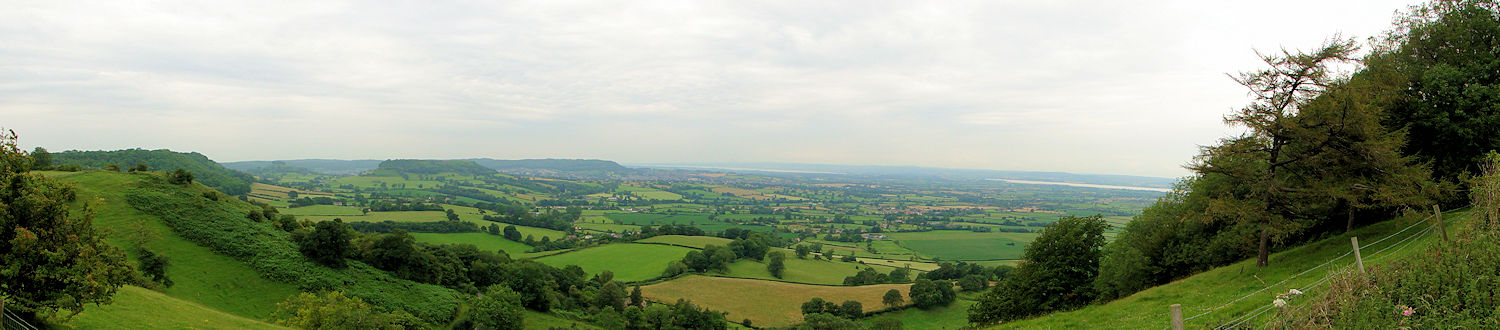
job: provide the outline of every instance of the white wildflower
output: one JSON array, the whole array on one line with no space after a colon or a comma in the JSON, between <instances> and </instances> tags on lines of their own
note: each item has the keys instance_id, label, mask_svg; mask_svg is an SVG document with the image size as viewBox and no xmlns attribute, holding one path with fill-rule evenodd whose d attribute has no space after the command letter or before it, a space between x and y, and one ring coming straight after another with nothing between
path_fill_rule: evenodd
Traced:
<instances>
[{"instance_id":1,"label":"white wildflower","mask_svg":"<svg viewBox=\"0 0 1500 330\"><path fill-rule=\"evenodd\" d=\"M1277 299L1273 301L1273 305L1279 308L1284 307L1288 304L1285 300L1281 299Z\"/></svg>"},{"instance_id":2,"label":"white wildflower","mask_svg":"<svg viewBox=\"0 0 1500 330\"><path fill-rule=\"evenodd\" d=\"M1303 292L1299 290L1294 288L1289 290L1289 293L1293 295L1299 295L1303 294Z\"/></svg>"}]
</instances>

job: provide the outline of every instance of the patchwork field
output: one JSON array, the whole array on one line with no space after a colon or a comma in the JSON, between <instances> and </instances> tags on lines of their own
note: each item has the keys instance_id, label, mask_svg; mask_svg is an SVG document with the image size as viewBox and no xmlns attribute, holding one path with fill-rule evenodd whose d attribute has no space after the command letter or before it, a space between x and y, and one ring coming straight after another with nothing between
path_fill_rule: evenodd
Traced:
<instances>
[{"instance_id":1,"label":"patchwork field","mask_svg":"<svg viewBox=\"0 0 1500 330\"><path fill-rule=\"evenodd\" d=\"M693 249L682 247L654 244L619 243L600 246L539 258L535 261L558 267L569 265L578 265L590 274L597 274L605 270L613 271L615 280L627 282L645 280L660 276L671 262L679 260Z\"/></svg>"},{"instance_id":2,"label":"patchwork field","mask_svg":"<svg viewBox=\"0 0 1500 330\"><path fill-rule=\"evenodd\" d=\"M851 287L810 285L747 279L713 277L693 275L665 282L642 287L643 294L647 299L660 302L671 302L681 299L687 299L700 306L727 312L726 317L731 320L749 319L757 326L779 327L793 325L802 321L800 305L814 297L836 302L851 300L859 301L869 310L883 308L881 299L886 290L897 289L905 296L909 290L909 284L889 284Z\"/></svg>"},{"instance_id":3,"label":"patchwork field","mask_svg":"<svg viewBox=\"0 0 1500 330\"><path fill-rule=\"evenodd\" d=\"M796 258L791 251L784 251L789 255L784 263L786 267L782 279L775 279L769 272L766 265L762 262L749 259L743 259L732 263L729 267L730 271L727 276L785 281L801 283L832 285L842 285L844 278L855 274L863 268L873 268L882 273L887 273L895 268L865 265L851 262L803 259Z\"/></svg>"},{"instance_id":4,"label":"patchwork field","mask_svg":"<svg viewBox=\"0 0 1500 330\"><path fill-rule=\"evenodd\" d=\"M310 216L314 215L325 216L359 216L363 215L362 208L351 206L317 205L312 205L308 206L291 208L285 208L278 210L280 213L301 216Z\"/></svg>"},{"instance_id":5,"label":"patchwork field","mask_svg":"<svg viewBox=\"0 0 1500 330\"><path fill-rule=\"evenodd\" d=\"M519 242L514 242L497 235L493 235L486 233L410 233L417 241L432 244L468 244L473 245L481 250L488 251L493 251L502 250L514 257L528 252L532 247Z\"/></svg>"}]
</instances>

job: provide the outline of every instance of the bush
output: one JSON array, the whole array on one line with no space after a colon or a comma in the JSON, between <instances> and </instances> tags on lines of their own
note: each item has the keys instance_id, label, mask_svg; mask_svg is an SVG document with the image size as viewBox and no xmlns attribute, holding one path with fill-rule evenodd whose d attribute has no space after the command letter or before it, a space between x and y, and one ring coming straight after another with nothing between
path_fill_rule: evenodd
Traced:
<instances>
[{"instance_id":1,"label":"bush","mask_svg":"<svg viewBox=\"0 0 1500 330\"><path fill-rule=\"evenodd\" d=\"M984 296L969 311L970 323L984 324L1018 319L1039 314L1083 306L1095 298L1092 284L1097 276L1101 249L1105 242L1103 234L1109 225L1099 216L1079 218L1070 216L1061 219L1046 228L1024 251L1024 261L998 285Z\"/></svg>"},{"instance_id":2,"label":"bush","mask_svg":"<svg viewBox=\"0 0 1500 330\"><path fill-rule=\"evenodd\" d=\"M956 298L956 294L953 289L953 285L951 282L940 280L918 279L911 287L908 296L915 307L926 309L941 306L945 306L951 304Z\"/></svg>"},{"instance_id":3,"label":"bush","mask_svg":"<svg viewBox=\"0 0 1500 330\"><path fill-rule=\"evenodd\" d=\"M520 295L506 287L501 285L494 285L487 288L483 296L472 303L473 306L470 313L470 319L475 327L486 329L510 329L515 330L524 329L523 310Z\"/></svg>"}]
</instances>

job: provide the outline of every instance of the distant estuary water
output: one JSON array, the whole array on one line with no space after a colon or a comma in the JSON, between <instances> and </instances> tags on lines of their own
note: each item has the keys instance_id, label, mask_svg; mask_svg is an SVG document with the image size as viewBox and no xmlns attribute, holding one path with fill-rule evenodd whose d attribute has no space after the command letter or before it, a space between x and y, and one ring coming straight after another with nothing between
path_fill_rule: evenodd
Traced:
<instances>
[{"instance_id":1,"label":"distant estuary water","mask_svg":"<svg viewBox=\"0 0 1500 330\"><path fill-rule=\"evenodd\" d=\"M1005 179L988 179L995 181L1002 181L1011 183L1024 184L1057 185L1092 188L1111 189L1137 190L1142 191L1170 192L1170 189L1145 187L1125 186L1078 183L1058 182L1037 181Z\"/></svg>"}]
</instances>

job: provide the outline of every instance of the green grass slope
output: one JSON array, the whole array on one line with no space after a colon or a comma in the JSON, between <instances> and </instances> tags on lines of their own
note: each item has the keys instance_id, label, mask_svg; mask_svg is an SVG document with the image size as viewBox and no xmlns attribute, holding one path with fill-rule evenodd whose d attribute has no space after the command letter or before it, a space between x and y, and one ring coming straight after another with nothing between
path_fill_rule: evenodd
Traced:
<instances>
[{"instance_id":1,"label":"green grass slope","mask_svg":"<svg viewBox=\"0 0 1500 330\"><path fill-rule=\"evenodd\" d=\"M144 233L152 238L144 246L155 253L168 257L171 263L166 273L176 284L164 290L170 296L249 318L264 319L273 312L276 304L299 292L295 286L264 278L253 268L233 258L219 254L206 247L195 244L178 235L159 218L135 209L126 202L125 192L137 186L148 175L91 171L56 175L59 180L72 184L77 190L80 203L88 202L95 214L94 227L105 233L109 243L124 250L135 260L134 242ZM196 186L199 190L208 191L206 187ZM82 209L81 205L75 205L74 210Z\"/></svg>"},{"instance_id":2,"label":"green grass slope","mask_svg":"<svg viewBox=\"0 0 1500 330\"><path fill-rule=\"evenodd\" d=\"M244 215L257 207L233 198L221 198L217 201L204 197L210 188L197 184L183 185L167 184L161 173L139 174L94 171L56 177L78 187L83 201L89 202L98 216L95 224L112 236L111 244L130 247L137 232L148 231L157 235L147 246L172 260L167 274L179 283L166 291L169 295L247 317L264 318L274 309L274 305L300 290L339 289L383 308L404 310L430 321L446 322L458 308L459 294L450 289L399 279L355 260L347 268L335 270L315 264L300 254L286 232L273 228L269 223L250 220Z\"/></svg>"},{"instance_id":3,"label":"green grass slope","mask_svg":"<svg viewBox=\"0 0 1500 330\"><path fill-rule=\"evenodd\" d=\"M206 306L180 299L158 292L134 286L124 286L116 294L112 304L91 307L64 323L50 325L59 328L90 329L286 329L280 326L226 313Z\"/></svg>"},{"instance_id":4,"label":"green grass slope","mask_svg":"<svg viewBox=\"0 0 1500 330\"><path fill-rule=\"evenodd\" d=\"M1319 295L1319 288L1313 284L1353 263L1353 255L1339 257L1351 251L1350 236L1358 237L1362 245L1361 249L1366 265L1379 264L1420 251L1440 236L1424 230L1432 226L1425 216L1413 216L1375 224L1346 233L1273 254L1268 267L1256 268L1253 259L1207 271L1193 276L1149 289L1109 303L1002 324L1000 328L1107 328L1124 329L1161 328L1169 325L1169 304L1181 304L1188 328L1206 328L1226 324L1272 303L1277 294L1287 293L1291 288L1306 288L1306 294ZM1467 212L1445 214L1445 226L1451 232L1461 227L1455 225L1469 218ZM1248 320L1243 324L1260 325L1274 315L1274 311ZM1300 297L1289 300L1294 306L1309 299Z\"/></svg>"}]
</instances>

